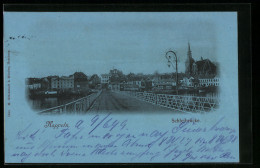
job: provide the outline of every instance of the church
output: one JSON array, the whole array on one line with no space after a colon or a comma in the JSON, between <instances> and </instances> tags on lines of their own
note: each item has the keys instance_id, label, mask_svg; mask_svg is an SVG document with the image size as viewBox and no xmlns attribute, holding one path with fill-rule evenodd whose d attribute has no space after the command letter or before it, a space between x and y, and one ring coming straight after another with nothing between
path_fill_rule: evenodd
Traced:
<instances>
[{"instance_id":1,"label":"church","mask_svg":"<svg viewBox=\"0 0 260 168\"><path fill-rule=\"evenodd\" d=\"M201 60L195 61L192 57L192 52L190 47L190 43L188 43L188 47L187 58L185 62L185 74L188 76L199 77L197 78L206 77L212 77L217 75L217 66L208 59L203 59L201 56Z\"/></svg>"}]
</instances>

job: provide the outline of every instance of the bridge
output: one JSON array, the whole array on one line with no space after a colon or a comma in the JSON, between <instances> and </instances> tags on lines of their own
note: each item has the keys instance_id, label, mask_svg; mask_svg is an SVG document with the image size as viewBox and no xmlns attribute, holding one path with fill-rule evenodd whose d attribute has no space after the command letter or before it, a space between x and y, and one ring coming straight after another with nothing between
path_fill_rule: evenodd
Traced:
<instances>
[{"instance_id":1,"label":"bridge","mask_svg":"<svg viewBox=\"0 0 260 168\"><path fill-rule=\"evenodd\" d=\"M120 91L114 91L102 90L72 102L59 106L47 109L39 112L40 114L59 113L79 113L104 112L115 112L119 113L128 112L148 113L157 112L185 113L203 113L213 111L217 109L219 105L219 99L211 97L182 96L180 95L158 94L142 92Z\"/></svg>"}]
</instances>

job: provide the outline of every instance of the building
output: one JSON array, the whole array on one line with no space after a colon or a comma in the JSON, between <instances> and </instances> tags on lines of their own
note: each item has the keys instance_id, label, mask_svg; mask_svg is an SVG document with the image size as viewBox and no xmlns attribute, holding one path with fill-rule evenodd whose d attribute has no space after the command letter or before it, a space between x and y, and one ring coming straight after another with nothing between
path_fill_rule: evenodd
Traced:
<instances>
[{"instance_id":1,"label":"building","mask_svg":"<svg viewBox=\"0 0 260 168\"><path fill-rule=\"evenodd\" d=\"M135 80L131 81L127 81L126 83L126 86L127 88L132 87L134 88L134 90L142 91L145 90L146 84L144 80Z\"/></svg>"},{"instance_id":2,"label":"building","mask_svg":"<svg viewBox=\"0 0 260 168\"><path fill-rule=\"evenodd\" d=\"M51 78L51 88L52 90L67 89L74 89L74 75L70 75L70 76L55 77Z\"/></svg>"},{"instance_id":3,"label":"building","mask_svg":"<svg viewBox=\"0 0 260 168\"><path fill-rule=\"evenodd\" d=\"M27 85L27 88L31 90L36 90L41 88L41 83L35 83Z\"/></svg>"},{"instance_id":4,"label":"building","mask_svg":"<svg viewBox=\"0 0 260 168\"><path fill-rule=\"evenodd\" d=\"M141 84L144 83L140 80L138 81L127 81L127 84L131 85L135 85L139 87L140 89L143 85Z\"/></svg>"},{"instance_id":5,"label":"building","mask_svg":"<svg viewBox=\"0 0 260 168\"><path fill-rule=\"evenodd\" d=\"M173 90L174 88L175 86L176 88L176 81L173 79L167 78L169 79L156 79L152 80L152 90L159 91Z\"/></svg>"},{"instance_id":6,"label":"building","mask_svg":"<svg viewBox=\"0 0 260 168\"><path fill-rule=\"evenodd\" d=\"M187 75L191 75L193 71L192 67L194 62L195 62L193 58L192 57L192 53L190 47L190 43L188 43L188 47L187 58L185 62L185 68L186 66L185 72Z\"/></svg>"},{"instance_id":7,"label":"building","mask_svg":"<svg viewBox=\"0 0 260 168\"><path fill-rule=\"evenodd\" d=\"M185 62L185 72L186 76L191 76L200 78L201 77L213 76L217 75L217 65L212 62L208 59L203 59L201 56L201 60L197 61L194 61L193 57L192 59L192 53L190 48L190 44L188 42L188 47L187 58Z\"/></svg>"},{"instance_id":8,"label":"building","mask_svg":"<svg viewBox=\"0 0 260 168\"><path fill-rule=\"evenodd\" d=\"M101 74L101 84L109 84L110 82L111 74Z\"/></svg>"},{"instance_id":9,"label":"building","mask_svg":"<svg viewBox=\"0 0 260 168\"><path fill-rule=\"evenodd\" d=\"M111 90L115 91L119 91L120 89L120 84L116 83L112 83L108 85L108 88Z\"/></svg>"},{"instance_id":10,"label":"building","mask_svg":"<svg viewBox=\"0 0 260 168\"><path fill-rule=\"evenodd\" d=\"M163 85L177 86L176 85L176 81L173 79L161 79L157 80L159 79L155 79L153 80L152 81L152 86Z\"/></svg>"},{"instance_id":11,"label":"building","mask_svg":"<svg viewBox=\"0 0 260 168\"><path fill-rule=\"evenodd\" d=\"M60 77L56 75L54 76L50 76L46 77L48 82L48 89L46 90L51 90L52 86L51 87L52 81L51 83L52 79L52 78L56 78Z\"/></svg>"},{"instance_id":12,"label":"building","mask_svg":"<svg viewBox=\"0 0 260 168\"><path fill-rule=\"evenodd\" d=\"M42 88L42 80L39 78L27 78L26 81L26 87L30 90L38 90Z\"/></svg>"},{"instance_id":13,"label":"building","mask_svg":"<svg viewBox=\"0 0 260 168\"><path fill-rule=\"evenodd\" d=\"M88 79L86 75L82 72L76 72L73 74L74 80L74 90L77 91L87 91L89 88Z\"/></svg>"},{"instance_id":14,"label":"building","mask_svg":"<svg viewBox=\"0 0 260 168\"><path fill-rule=\"evenodd\" d=\"M215 64L213 63L208 59L203 59L202 56L200 61L198 61L194 62L192 68L192 74L193 76L204 77L212 75L216 75L217 73L217 68Z\"/></svg>"},{"instance_id":15,"label":"building","mask_svg":"<svg viewBox=\"0 0 260 168\"><path fill-rule=\"evenodd\" d=\"M199 86L203 87L214 86L219 86L220 84L220 79L217 77L213 77L215 78L207 78L199 79Z\"/></svg>"},{"instance_id":16,"label":"building","mask_svg":"<svg viewBox=\"0 0 260 168\"><path fill-rule=\"evenodd\" d=\"M173 86L168 84L159 84L155 86L151 89L155 91L160 91L173 90Z\"/></svg>"},{"instance_id":17,"label":"building","mask_svg":"<svg viewBox=\"0 0 260 168\"><path fill-rule=\"evenodd\" d=\"M194 87L194 78L192 77L189 78L185 77L181 80L181 85L185 87Z\"/></svg>"},{"instance_id":18,"label":"building","mask_svg":"<svg viewBox=\"0 0 260 168\"><path fill-rule=\"evenodd\" d=\"M154 87L158 85L165 85L176 86L176 81L175 76L174 78L172 74L160 74L162 75L157 75L153 77L152 82L152 86Z\"/></svg>"},{"instance_id":19,"label":"building","mask_svg":"<svg viewBox=\"0 0 260 168\"><path fill-rule=\"evenodd\" d=\"M122 84L124 85L120 85L120 90L129 91L140 91L140 89L137 85L127 84Z\"/></svg>"},{"instance_id":20,"label":"building","mask_svg":"<svg viewBox=\"0 0 260 168\"><path fill-rule=\"evenodd\" d=\"M152 90L157 91L168 91L166 90L170 91L174 90L176 87L176 79L172 76L174 75L170 73L166 73L164 74L157 74L152 78L151 83ZM149 88L149 84L147 83L146 83L146 87L148 86Z\"/></svg>"}]
</instances>

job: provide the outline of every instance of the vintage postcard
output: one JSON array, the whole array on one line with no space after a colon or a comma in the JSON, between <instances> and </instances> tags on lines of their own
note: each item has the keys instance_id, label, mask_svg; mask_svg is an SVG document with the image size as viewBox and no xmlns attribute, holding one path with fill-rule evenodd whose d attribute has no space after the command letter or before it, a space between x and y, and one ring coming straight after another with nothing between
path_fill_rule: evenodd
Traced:
<instances>
[{"instance_id":1,"label":"vintage postcard","mask_svg":"<svg viewBox=\"0 0 260 168\"><path fill-rule=\"evenodd\" d=\"M216 163L239 162L238 66L237 12L4 12L4 95L5 163Z\"/></svg>"}]
</instances>

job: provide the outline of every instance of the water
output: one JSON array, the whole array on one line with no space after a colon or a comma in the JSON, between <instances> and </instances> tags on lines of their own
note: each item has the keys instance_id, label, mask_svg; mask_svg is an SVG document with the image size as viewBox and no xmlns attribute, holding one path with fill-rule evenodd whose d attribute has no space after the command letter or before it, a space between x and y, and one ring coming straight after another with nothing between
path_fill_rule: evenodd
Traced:
<instances>
[{"instance_id":1,"label":"water","mask_svg":"<svg viewBox=\"0 0 260 168\"><path fill-rule=\"evenodd\" d=\"M42 110L47 109L53 107L54 107L68 103L73 101L79 99L78 97L49 97L47 98L38 98L28 99L28 102L32 109L35 110L39 111Z\"/></svg>"}]
</instances>

